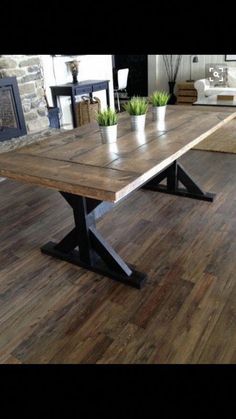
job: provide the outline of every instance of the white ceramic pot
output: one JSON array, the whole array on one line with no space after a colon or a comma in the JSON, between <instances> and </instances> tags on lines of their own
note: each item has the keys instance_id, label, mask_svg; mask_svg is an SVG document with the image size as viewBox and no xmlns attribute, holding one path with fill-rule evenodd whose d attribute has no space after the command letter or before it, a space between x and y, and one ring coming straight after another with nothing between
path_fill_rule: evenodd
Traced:
<instances>
[{"instance_id":1,"label":"white ceramic pot","mask_svg":"<svg viewBox=\"0 0 236 419\"><path fill-rule=\"evenodd\" d=\"M145 128L146 114L142 114L144 115L131 115L131 130L134 131L143 131Z\"/></svg>"},{"instance_id":2,"label":"white ceramic pot","mask_svg":"<svg viewBox=\"0 0 236 419\"><path fill-rule=\"evenodd\" d=\"M156 106L152 108L153 120L154 121L163 121L165 120L166 110L167 106L166 105L164 106Z\"/></svg>"},{"instance_id":3,"label":"white ceramic pot","mask_svg":"<svg viewBox=\"0 0 236 419\"><path fill-rule=\"evenodd\" d=\"M108 126L100 126L100 131L102 139L102 143L111 143L116 142L117 138L117 123L116 125Z\"/></svg>"}]
</instances>

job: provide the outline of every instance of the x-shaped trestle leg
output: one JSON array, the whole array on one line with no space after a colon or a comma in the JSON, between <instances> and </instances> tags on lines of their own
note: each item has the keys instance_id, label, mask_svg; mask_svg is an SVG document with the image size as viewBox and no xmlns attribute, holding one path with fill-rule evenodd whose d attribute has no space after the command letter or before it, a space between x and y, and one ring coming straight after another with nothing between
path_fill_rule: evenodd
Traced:
<instances>
[{"instance_id":1,"label":"x-shaped trestle leg","mask_svg":"<svg viewBox=\"0 0 236 419\"><path fill-rule=\"evenodd\" d=\"M75 223L75 227L57 244L52 242L48 243L41 248L42 252L60 259L64 260L92 271L132 286L140 289L146 279L146 275L135 270L133 266L127 264L115 251L96 229L95 224L96 219L108 211L114 205L105 202L68 193L61 192L61 194L69 204L73 210Z\"/></svg>"}]
</instances>

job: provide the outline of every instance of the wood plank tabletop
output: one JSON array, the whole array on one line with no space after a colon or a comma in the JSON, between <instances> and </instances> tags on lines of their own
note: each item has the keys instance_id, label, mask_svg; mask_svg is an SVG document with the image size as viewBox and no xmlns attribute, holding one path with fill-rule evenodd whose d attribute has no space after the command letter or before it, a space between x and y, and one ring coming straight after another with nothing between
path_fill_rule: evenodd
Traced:
<instances>
[{"instance_id":1,"label":"wood plank tabletop","mask_svg":"<svg viewBox=\"0 0 236 419\"><path fill-rule=\"evenodd\" d=\"M102 144L97 123L93 123L51 136L42 141L5 153L0 154L0 176L79 195L106 201L117 202L142 185L170 164L208 136L228 122L236 117L236 113L228 108L209 110L196 107L172 105L167 107L166 122L160 125L152 121L151 111L148 111L145 131L141 133L132 132L130 126L130 116L125 112L118 115L118 138L116 143L110 144Z\"/></svg>"}]
</instances>

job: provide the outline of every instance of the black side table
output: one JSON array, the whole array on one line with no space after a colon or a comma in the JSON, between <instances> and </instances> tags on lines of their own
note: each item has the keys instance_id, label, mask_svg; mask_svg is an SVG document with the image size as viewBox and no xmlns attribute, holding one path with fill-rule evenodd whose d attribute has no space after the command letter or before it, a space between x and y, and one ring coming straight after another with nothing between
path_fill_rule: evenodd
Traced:
<instances>
[{"instance_id":1,"label":"black side table","mask_svg":"<svg viewBox=\"0 0 236 419\"><path fill-rule=\"evenodd\" d=\"M53 106L57 108L57 96L70 96L71 100L72 109L72 113L73 127L76 127L76 101L75 97L78 95L89 94L90 98L92 98L93 93L97 91L106 90L106 94L107 106L110 107L109 88L109 80L85 80L87 81L82 81L75 84L71 83L63 84L65 85L50 86L51 92L52 94Z\"/></svg>"}]
</instances>

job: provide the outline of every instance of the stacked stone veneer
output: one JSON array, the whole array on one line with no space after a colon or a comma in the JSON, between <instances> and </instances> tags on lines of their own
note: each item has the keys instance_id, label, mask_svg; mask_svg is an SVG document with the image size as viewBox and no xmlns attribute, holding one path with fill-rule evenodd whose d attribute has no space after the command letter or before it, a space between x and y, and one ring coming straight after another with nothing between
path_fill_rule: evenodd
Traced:
<instances>
[{"instance_id":1,"label":"stacked stone veneer","mask_svg":"<svg viewBox=\"0 0 236 419\"><path fill-rule=\"evenodd\" d=\"M28 133L32 133L39 132L49 127L49 122L46 102L44 97L42 63L41 65L40 56L36 55L31 56L27 55L0 55L0 78L15 76L17 79L26 125Z\"/></svg>"}]
</instances>

